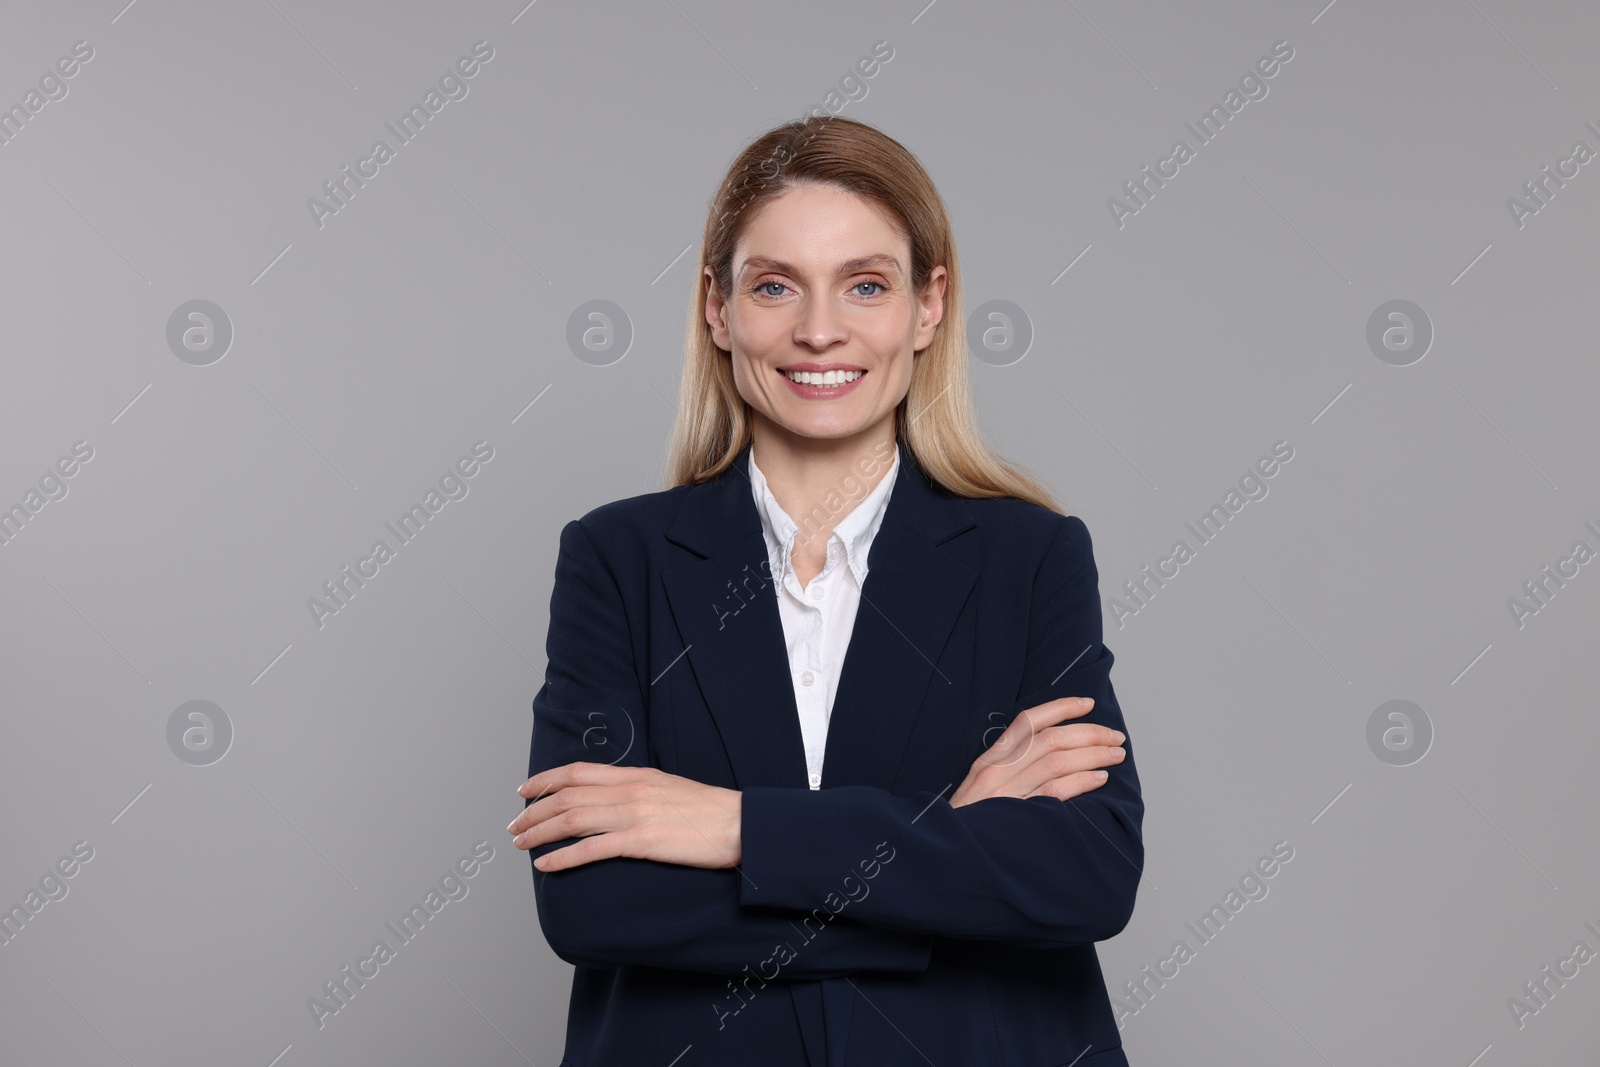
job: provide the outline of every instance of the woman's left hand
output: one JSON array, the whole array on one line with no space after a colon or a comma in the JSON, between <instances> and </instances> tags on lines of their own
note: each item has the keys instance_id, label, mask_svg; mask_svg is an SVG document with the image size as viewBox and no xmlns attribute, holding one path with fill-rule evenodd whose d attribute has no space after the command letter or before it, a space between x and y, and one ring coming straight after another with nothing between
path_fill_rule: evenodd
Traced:
<instances>
[{"instance_id":1,"label":"woman's left hand","mask_svg":"<svg viewBox=\"0 0 1600 1067\"><path fill-rule=\"evenodd\" d=\"M537 798L507 828L520 850L574 837L583 839L535 860L539 871L555 871L610 857L641 858L699 868L724 869L736 867L742 859L741 825L742 795L739 791L707 785L654 768L624 767L577 761L544 771L528 779L516 791L526 798Z\"/></svg>"}]
</instances>

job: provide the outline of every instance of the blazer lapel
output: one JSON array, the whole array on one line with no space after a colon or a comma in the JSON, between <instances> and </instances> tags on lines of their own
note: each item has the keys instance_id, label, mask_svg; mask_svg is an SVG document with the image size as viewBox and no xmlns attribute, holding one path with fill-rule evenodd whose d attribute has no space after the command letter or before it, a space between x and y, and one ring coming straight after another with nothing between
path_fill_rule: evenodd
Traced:
<instances>
[{"instance_id":1,"label":"blazer lapel","mask_svg":"<svg viewBox=\"0 0 1600 1067\"><path fill-rule=\"evenodd\" d=\"M935 486L915 464L908 450L900 446L900 464L883 523L869 548L869 567L830 717L825 750L822 786L867 785L894 791L902 758L916 719L930 689L953 684L935 666L977 579L979 540L975 515L964 499Z\"/></svg>"},{"instance_id":2,"label":"blazer lapel","mask_svg":"<svg viewBox=\"0 0 1600 1067\"><path fill-rule=\"evenodd\" d=\"M690 489L665 536L698 557L662 570L662 580L686 652L670 670L691 669L720 733L739 788L759 785L786 786L807 784L804 751L782 626L760 519L754 503L746 466L750 449L748 444L733 464L715 478Z\"/></svg>"},{"instance_id":3,"label":"blazer lapel","mask_svg":"<svg viewBox=\"0 0 1600 1067\"><path fill-rule=\"evenodd\" d=\"M869 551L869 571L838 684L825 749L823 787L858 783L891 789L918 710L930 685L949 684L934 666L977 577L976 520L964 500L931 484L900 445L900 465L882 525ZM665 536L696 556L661 573L690 667L715 721L740 788L756 785L807 787L804 749L784 635L761 526L748 479L749 444L716 479L691 488Z\"/></svg>"}]
</instances>

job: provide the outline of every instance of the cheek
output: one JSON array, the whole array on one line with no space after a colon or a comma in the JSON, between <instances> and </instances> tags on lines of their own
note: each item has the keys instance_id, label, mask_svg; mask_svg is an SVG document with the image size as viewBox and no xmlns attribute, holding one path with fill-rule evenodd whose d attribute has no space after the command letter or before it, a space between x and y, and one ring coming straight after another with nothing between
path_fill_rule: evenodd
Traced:
<instances>
[{"instance_id":1,"label":"cheek","mask_svg":"<svg viewBox=\"0 0 1600 1067\"><path fill-rule=\"evenodd\" d=\"M860 331L859 336L882 361L902 357L909 360L915 338L915 323L898 315L887 316L868 325Z\"/></svg>"},{"instance_id":2,"label":"cheek","mask_svg":"<svg viewBox=\"0 0 1600 1067\"><path fill-rule=\"evenodd\" d=\"M885 331L869 340L868 344L875 356L884 380L898 383L909 381L913 365L913 359L911 347L912 336L900 331Z\"/></svg>"},{"instance_id":3,"label":"cheek","mask_svg":"<svg viewBox=\"0 0 1600 1067\"><path fill-rule=\"evenodd\" d=\"M748 366L745 359L736 352L731 361L731 370L735 388L740 394L748 397L751 392L752 386L751 376L753 372Z\"/></svg>"},{"instance_id":4,"label":"cheek","mask_svg":"<svg viewBox=\"0 0 1600 1067\"><path fill-rule=\"evenodd\" d=\"M766 377L770 372L767 368L766 350L759 339L752 339L745 335L736 333L731 339L734 344L731 366L735 387L742 393L748 395L760 390L766 384Z\"/></svg>"},{"instance_id":5,"label":"cheek","mask_svg":"<svg viewBox=\"0 0 1600 1067\"><path fill-rule=\"evenodd\" d=\"M787 337L787 324L782 320L782 316L769 312L757 314L735 315L729 322L729 339L736 354L741 353L752 359L759 359L768 354Z\"/></svg>"}]
</instances>

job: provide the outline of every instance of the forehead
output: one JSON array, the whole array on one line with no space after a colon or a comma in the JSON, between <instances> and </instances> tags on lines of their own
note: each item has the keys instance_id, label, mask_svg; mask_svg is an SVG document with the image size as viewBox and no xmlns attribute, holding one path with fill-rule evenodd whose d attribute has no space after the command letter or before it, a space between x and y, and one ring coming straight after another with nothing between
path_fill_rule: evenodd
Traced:
<instances>
[{"instance_id":1,"label":"forehead","mask_svg":"<svg viewBox=\"0 0 1600 1067\"><path fill-rule=\"evenodd\" d=\"M822 271L873 269L904 272L909 262L909 242L895 222L880 206L851 192L830 186L804 185L792 189L764 204L752 217L736 244L733 263L736 272L748 269L772 269L778 264L789 268Z\"/></svg>"}]
</instances>

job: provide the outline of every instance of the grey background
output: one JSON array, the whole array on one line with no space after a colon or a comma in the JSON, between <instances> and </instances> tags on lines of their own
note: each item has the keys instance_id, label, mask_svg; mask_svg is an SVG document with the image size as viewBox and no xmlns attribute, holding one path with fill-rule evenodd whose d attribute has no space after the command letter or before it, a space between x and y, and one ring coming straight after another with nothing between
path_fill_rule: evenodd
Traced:
<instances>
[{"instance_id":1,"label":"grey background","mask_svg":"<svg viewBox=\"0 0 1600 1067\"><path fill-rule=\"evenodd\" d=\"M1519 228L1506 202L1580 140L1600 150L1599 10L1577 0L1272 4L705 3L198 3L103 3L6 5L0 35L0 105L16 104L81 39L95 54L0 152L0 297L5 311L0 507L16 505L78 440L94 455L0 552L0 906L17 904L78 840L95 853L0 953L0 1062L96 1064L558 1063L570 974L539 934L528 864L502 828L518 812L559 527L599 503L660 488L698 239L714 184L747 139L816 105L881 126L920 156L951 205L972 309L1006 299L1026 314L1034 341L1020 362L978 358L973 371L990 440L1055 485L1093 532L1115 675L1145 787L1148 867L1132 925L1099 951L1114 994L1185 939L1196 956L1124 1020L1132 1063L1571 1065L1600 1057L1600 963L1589 963L1519 1028L1507 1003L1581 941L1600 952L1595 693L1600 565L1588 564L1520 628L1506 602L1600 524L1595 437L1597 161ZM468 887L320 1030L306 1004L480 839L495 851ZM418 537L319 630L306 605L481 439L495 454ZM306 204L481 39L495 50L467 87L320 229ZM1120 229L1106 206L1283 39L1295 54L1210 144ZM1141 610L1119 626L1110 602L1282 439L1295 458ZM1436 334L1424 358L1397 368L1367 346L1368 317L1397 298L1420 305ZM167 345L168 318L197 298L218 304L234 331L224 358L194 367ZM623 308L634 335L624 357L599 367L568 348L568 317L596 298ZM234 731L224 759L194 767L169 748L168 720L192 699L219 706ZM1280 840L1295 857L1206 945L1187 930ZM1420 707L1433 733L1392 766L1368 743L1368 719L1391 699ZM882 39L895 55L848 100L839 80Z\"/></svg>"}]
</instances>

